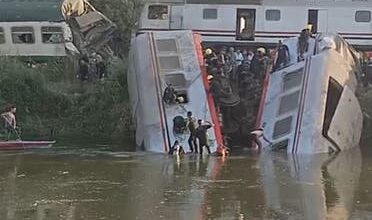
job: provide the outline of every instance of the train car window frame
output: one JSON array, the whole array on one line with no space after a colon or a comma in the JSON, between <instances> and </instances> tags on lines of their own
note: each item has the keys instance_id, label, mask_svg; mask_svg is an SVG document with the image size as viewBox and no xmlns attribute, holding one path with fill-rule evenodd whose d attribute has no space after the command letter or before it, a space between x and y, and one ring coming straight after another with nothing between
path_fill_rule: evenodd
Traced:
<instances>
[{"instance_id":1,"label":"train car window frame","mask_svg":"<svg viewBox=\"0 0 372 220\"><path fill-rule=\"evenodd\" d=\"M203 11L203 19L206 20L214 20L218 19L218 10L215 8L204 8Z\"/></svg>"},{"instance_id":2,"label":"train car window frame","mask_svg":"<svg viewBox=\"0 0 372 220\"><path fill-rule=\"evenodd\" d=\"M147 19L152 20L167 20L169 16L169 10L168 5L164 5L156 4L154 5L150 5L148 6L148 10Z\"/></svg>"},{"instance_id":3,"label":"train car window frame","mask_svg":"<svg viewBox=\"0 0 372 220\"><path fill-rule=\"evenodd\" d=\"M64 42L63 31L62 27L58 26L43 26L41 27L42 43L49 44L60 44Z\"/></svg>"},{"instance_id":4,"label":"train car window frame","mask_svg":"<svg viewBox=\"0 0 372 220\"><path fill-rule=\"evenodd\" d=\"M362 23L367 23L371 22L371 11L365 10L359 10L355 12L355 22Z\"/></svg>"},{"instance_id":5,"label":"train car window frame","mask_svg":"<svg viewBox=\"0 0 372 220\"><path fill-rule=\"evenodd\" d=\"M35 35L33 27L29 26L14 26L12 27L11 28L12 42L15 44L34 44L35 42Z\"/></svg>"},{"instance_id":6,"label":"train car window frame","mask_svg":"<svg viewBox=\"0 0 372 220\"><path fill-rule=\"evenodd\" d=\"M253 41L255 40L256 24L256 9L237 8L236 19L236 40L242 40Z\"/></svg>"},{"instance_id":7,"label":"train car window frame","mask_svg":"<svg viewBox=\"0 0 372 220\"><path fill-rule=\"evenodd\" d=\"M291 133L292 129L292 126L293 116L289 116L287 117L276 121L273 128L273 133L272 137L275 141L276 140L285 136Z\"/></svg>"},{"instance_id":8,"label":"train car window frame","mask_svg":"<svg viewBox=\"0 0 372 220\"><path fill-rule=\"evenodd\" d=\"M265 20L268 21L280 21L281 19L281 11L278 9L267 9L265 12Z\"/></svg>"},{"instance_id":9,"label":"train car window frame","mask_svg":"<svg viewBox=\"0 0 372 220\"><path fill-rule=\"evenodd\" d=\"M6 42L5 37L5 33L3 28L1 26L0 28L0 44L5 44Z\"/></svg>"}]
</instances>

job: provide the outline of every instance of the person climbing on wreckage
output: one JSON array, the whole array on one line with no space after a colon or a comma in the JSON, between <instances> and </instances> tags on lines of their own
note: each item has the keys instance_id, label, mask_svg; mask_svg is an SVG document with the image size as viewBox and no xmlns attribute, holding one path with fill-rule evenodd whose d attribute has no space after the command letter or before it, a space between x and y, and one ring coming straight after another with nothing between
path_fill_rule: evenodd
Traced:
<instances>
[{"instance_id":1,"label":"person climbing on wreckage","mask_svg":"<svg viewBox=\"0 0 372 220\"><path fill-rule=\"evenodd\" d=\"M308 24L305 29L302 30L299 37L298 36L298 41L297 50L298 56L297 58L298 62L299 62L305 59L304 56L304 54L308 51L309 47L309 40L312 36L311 29L312 31L312 25L310 24Z\"/></svg>"}]
</instances>

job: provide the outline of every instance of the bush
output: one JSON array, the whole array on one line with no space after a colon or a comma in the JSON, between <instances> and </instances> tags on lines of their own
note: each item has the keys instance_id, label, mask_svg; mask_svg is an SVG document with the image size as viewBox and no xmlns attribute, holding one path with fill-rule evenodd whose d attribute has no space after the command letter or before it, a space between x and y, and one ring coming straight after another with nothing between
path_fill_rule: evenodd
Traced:
<instances>
[{"instance_id":1,"label":"bush","mask_svg":"<svg viewBox=\"0 0 372 220\"><path fill-rule=\"evenodd\" d=\"M57 65L48 63L42 68L29 68L22 62L14 58L1 58L0 61L1 72L0 77L0 104L3 108L9 103L17 105L17 119L22 129L24 136L31 137L49 137L52 133L57 137L74 137L119 140L123 138L127 138L131 136L130 125L130 116L129 107L127 101L128 96L126 82L126 63L120 59L114 59L109 66L110 78L101 81L91 82L84 82L84 84L71 84L70 82L56 81L55 77L50 77L49 73L55 69Z\"/></svg>"}]
</instances>

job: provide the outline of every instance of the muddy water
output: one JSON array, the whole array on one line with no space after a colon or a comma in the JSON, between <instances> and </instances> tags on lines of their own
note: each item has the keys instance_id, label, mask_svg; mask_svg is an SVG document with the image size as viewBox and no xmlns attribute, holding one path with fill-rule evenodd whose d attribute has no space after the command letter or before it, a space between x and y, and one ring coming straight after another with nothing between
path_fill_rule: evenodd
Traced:
<instances>
[{"instance_id":1,"label":"muddy water","mask_svg":"<svg viewBox=\"0 0 372 220\"><path fill-rule=\"evenodd\" d=\"M61 219L73 220L78 219L194 219L351 219L372 219L372 151L367 148L353 150L335 155L302 156L294 157L276 153L255 154L251 152L241 156L233 156L225 160L213 157L189 155L179 159L166 156L114 151L107 147L89 148L82 146L78 151L75 147L58 147L52 150L21 152L0 152L0 219L18 220L23 219L36 219L40 220Z\"/></svg>"}]
</instances>

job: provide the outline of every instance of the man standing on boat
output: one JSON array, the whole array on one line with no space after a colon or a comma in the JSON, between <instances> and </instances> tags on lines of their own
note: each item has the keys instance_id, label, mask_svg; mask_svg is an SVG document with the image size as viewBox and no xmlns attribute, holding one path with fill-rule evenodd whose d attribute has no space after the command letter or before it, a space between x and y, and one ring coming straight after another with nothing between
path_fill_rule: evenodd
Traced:
<instances>
[{"instance_id":1,"label":"man standing on boat","mask_svg":"<svg viewBox=\"0 0 372 220\"><path fill-rule=\"evenodd\" d=\"M6 109L6 112L1 114L1 116L4 120L5 121L4 126L5 124L5 129L7 137L7 141L13 133L17 133L16 128L16 119L15 115L16 111L16 107L13 105L12 105Z\"/></svg>"}]
</instances>

